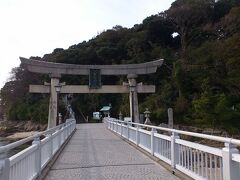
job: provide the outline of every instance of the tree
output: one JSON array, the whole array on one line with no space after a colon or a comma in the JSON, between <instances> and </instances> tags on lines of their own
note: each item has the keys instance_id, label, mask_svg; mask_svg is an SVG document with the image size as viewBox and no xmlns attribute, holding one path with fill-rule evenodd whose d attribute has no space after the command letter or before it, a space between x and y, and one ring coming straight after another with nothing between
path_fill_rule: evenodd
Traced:
<instances>
[{"instance_id":1,"label":"tree","mask_svg":"<svg viewBox=\"0 0 240 180\"><path fill-rule=\"evenodd\" d=\"M240 127L240 59L240 38L239 5L238 0L220 0L215 3L213 0L177 0L172 5L169 10L146 18L143 22L128 29L118 25L108 30L102 32L88 41L84 41L71 46L67 49L57 48L51 53L44 55L43 58L37 57L32 58L41 61L76 64L104 64L143 63L155 59L163 58L164 62L155 75L138 76L138 82L157 85L156 93L152 95L143 94L139 95L140 113L144 111L146 107L151 109L153 123L167 122L167 108L172 107L175 113L175 122L181 124L190 124L197 126L227 129L236 133ZM49 77L30 73L21 66L12 70L12 76L1 90L1 99L5 111L12 120L21 120L28 119L45 122L48 105L48 95L32 95L28 93L28 84L41 84L45 81L49 82ZM72 105L77 117L82 118L82 114L90 116L104 105L112 103L113 109L112 115L116 117L121 110L125 116L129 116L129 104L128 95L85 95L75 94ZM61 80L69 84L88 84L88 77L64 75ZM122 84L123 81L127 81L126 77L101 76L103 84ZM61 106L61 112L65 107ZM173 37L173 33L178 36Z\"/></svg>"},{"instance_id":2,"label":"tree","mask_svg":"<svg viewBox=\"0 0 240 180\"><path fill-rule=\"evenodd\" d=\"M233 7L227 15L222 19L221 23L223 30L224 31L226 36L230 36L236 33L240 33L240 7Z\"/></svg>"},{"instance_id":3,"label":"tree","mask_svg":"<svg viewBox=\"0 0 240 180\"><path fill-rule=\"evenodd\" d=\"M176 32L180 35L182 51L182 62L185 63L187 62L186 56L186 52L187 48L191 42L199 36L201 35L201 25L207 21L208 19L209 13L210 15L209 10L213 5L213 1L211 0L201 0L203 1L195 0L178 0L173 3L169 10L167 10L168 17L176 27Z\"/></svg>"}]
</instances>

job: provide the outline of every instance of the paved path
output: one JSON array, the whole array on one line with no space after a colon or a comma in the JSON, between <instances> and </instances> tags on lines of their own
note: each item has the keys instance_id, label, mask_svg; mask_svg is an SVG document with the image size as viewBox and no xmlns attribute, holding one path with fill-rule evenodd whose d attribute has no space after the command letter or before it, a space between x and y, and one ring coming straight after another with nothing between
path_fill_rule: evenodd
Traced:
<instances>
[{"instance_id":1,"label":"paved path","mask_svg":"<svg viewBox=\"0 0 240 180\"><path fill-rule=\"evenodd\" d=\"M158 164L142 153L105 128L104 124L82 124L77 126L77 130L47 175L46 180L149 180L176 180L179 179Z\"/></svg>"}]
</instances>

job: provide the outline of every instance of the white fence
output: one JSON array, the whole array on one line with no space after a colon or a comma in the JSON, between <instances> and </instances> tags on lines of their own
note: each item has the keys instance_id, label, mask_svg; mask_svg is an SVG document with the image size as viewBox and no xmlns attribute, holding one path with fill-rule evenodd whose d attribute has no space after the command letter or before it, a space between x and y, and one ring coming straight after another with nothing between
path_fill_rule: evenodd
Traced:
<instances>
[{"instance_id":1,"label":"white fence","mask_svg":"<svg viewBox=\"0 0 240 180\"><path fill-rule=\"evenodd\" d=\"M4 146L0 146L0 180L25 180L36 179L40 175L42 171L48 163L56 153L71 134L72 134L76 127L76 121L73 119L68 119L67 122L58 126L30 137L21 140ZM7 156L7 152L11 150L32 140L33 140L32 145L9 158ZM40 139L41 136L46 136L42 139Z\"/></svg>"},{"instance_id":2,"label":"white fence","mask_svg":"<svg viewBox=\"0 0 240 180\"><path fill-rule=\"evenodd\" d=\"M240 155L237 148L240 144L240 140L235 139L190 132L173 129L128 122L122 121L112 118L106 118L105 121L108 129L115 132L125 138L167 163L172 167L173 171L176 169L195 179L204 180L240 180ZM225 147L221 148L216 148L180 139L179 135L182 135L200 138L216 141L224 143ZM166 132L163 134L157 132L157 130Z\"/></svg>"}]
</instances>

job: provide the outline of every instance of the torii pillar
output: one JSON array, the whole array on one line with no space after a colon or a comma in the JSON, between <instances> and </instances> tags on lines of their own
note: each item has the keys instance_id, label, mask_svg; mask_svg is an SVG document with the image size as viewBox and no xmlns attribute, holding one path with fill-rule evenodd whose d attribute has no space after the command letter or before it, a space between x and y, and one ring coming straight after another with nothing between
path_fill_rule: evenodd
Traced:
<instances>
[{"instance_id":1,"label":"torii pillar","mask_svg":"<svg viewBox=\"0 0 240 180\"><path fill-rule=\"evenodd\" d=\"M137 84L136 80L137 76L136 74L130 74L126 77L128 78L129 88L130 92L129 93L130 111L130 115L132 119L133 122L137 123L141 122L139 120L139 116L138 101L137 88Z\"/></svg>"},{"instance_id":2,"label":"torii pillar","mask_svg":"<svg viewBox=\"0 0 240 180\"><path fill-rule=\"evenodd\" d=\"M61 76L60 74L51 74L50 76L51 80L50 87L50 97L49 106L48 123L48 129L56 126L57 122L58 110L58 94L56 90L56 86L59 86L59 80Z\"/></svg>"}]
</instances>

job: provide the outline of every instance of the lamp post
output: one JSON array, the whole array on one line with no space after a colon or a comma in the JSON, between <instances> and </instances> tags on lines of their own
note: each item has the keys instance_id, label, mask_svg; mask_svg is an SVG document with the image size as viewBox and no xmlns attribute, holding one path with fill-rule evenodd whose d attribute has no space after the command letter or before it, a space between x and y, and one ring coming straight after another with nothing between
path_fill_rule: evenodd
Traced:
<instances>
[{"instance_id":1,"label":"lamp post","mask_svg":"<svg viewBox=\"0 0 240 180\"><path fill-rule=\"evenodd\" d=\"M55 88L56 92L59 93L60 93L61 89L61 85L56 85Z\"/></svg>"}]
</instances>

